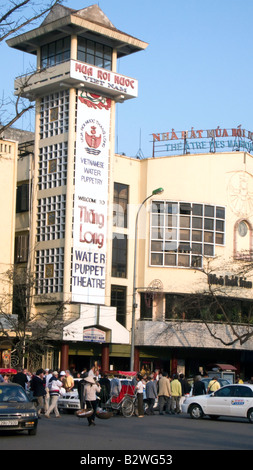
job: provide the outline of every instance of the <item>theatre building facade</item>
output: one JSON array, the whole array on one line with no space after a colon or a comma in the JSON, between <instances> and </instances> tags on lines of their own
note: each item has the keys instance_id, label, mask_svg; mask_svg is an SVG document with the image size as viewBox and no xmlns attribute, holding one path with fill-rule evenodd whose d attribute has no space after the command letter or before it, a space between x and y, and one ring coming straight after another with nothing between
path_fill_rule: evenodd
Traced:
<instances>
[{"instance_id":1,"label":"theatre building facade","mask_svg":"<svg viewBox=\"0 0 253 470\"><path fill-rule=\"evenodd\" d=\"M252 258L253 191L253 164L249 135L243 136L246 147L233 148L225 145L231 132L231 142L242 136L226 130L227 134L208 134L205 141L203 131L177 135L173 130L165 134L153 134L154 155L149 158L134 158L114 153L116 104L138 96L138 80L117 74L117 59L146 49L146 43L116 29L96 4L78 11L59 6L53 9L40 27L8 41L9 46L37 56L37 73L15 82L15 90L36 103L34 158L28 160L33 177L30 194L31 210L27 235L29 239L29 265L36 278L34 309L43 310L63 301L65 325L54 341L54 351L45 365L80 370L96 362L103 370L129 370L131 350L134 351L134 368L177 370L191 375L213 363L230 363L241 373L251 376L253 340L251 336L252 282L250 265Z\"/></svg>"}]
</instances>

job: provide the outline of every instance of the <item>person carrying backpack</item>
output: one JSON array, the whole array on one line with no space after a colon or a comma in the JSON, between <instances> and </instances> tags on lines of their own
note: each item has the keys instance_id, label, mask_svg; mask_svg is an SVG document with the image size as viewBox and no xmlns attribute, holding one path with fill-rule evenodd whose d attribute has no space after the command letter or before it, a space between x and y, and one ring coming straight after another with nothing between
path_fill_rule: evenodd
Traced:
<instances>
[{"instance_id":1,"label":"person carrying backpack","mask_svg":"<svg viewBox=\"0 0 253 470\"><path fill-rule=\"evenodd\" d=\"M59 380L57 371L54 371L48 383L49 392L50 396L50 405L45 415L46 418L50 418L50 414L53 410L54 412L56 417L59 419L60 415L57 404L58 403L58 399L60 395L60 389L61 389L63 385L61 381Z\"/></svg>"}]
</instances>

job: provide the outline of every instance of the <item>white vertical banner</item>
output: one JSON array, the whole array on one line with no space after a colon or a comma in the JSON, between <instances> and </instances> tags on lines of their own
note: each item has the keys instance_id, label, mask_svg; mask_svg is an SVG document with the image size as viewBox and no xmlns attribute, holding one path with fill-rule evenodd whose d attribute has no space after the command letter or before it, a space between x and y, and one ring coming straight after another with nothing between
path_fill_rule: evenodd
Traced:
<instances>
[{"instance_id":1,"label":"white vertical banner","mask_svg":"<svg viewBox=\"0 0 253 470\"><path fill-rule=\"evenodd\" d=\"M106 245L107 220L108 178L109 139L111 99L78 90L76 154L75 177L74 216L73 241L72 286L72 301L82 303L105 304Z\"/></svg>"}]
</instances>

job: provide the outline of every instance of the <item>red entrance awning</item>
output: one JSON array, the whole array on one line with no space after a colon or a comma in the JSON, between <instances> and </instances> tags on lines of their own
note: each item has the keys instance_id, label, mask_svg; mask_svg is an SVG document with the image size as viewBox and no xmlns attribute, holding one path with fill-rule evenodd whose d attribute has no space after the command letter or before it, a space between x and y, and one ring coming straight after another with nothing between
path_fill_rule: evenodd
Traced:
<instances>
[{"instance_id":1,"label":"red entrance awning","mask_svg":"<svg viewBox=\"0 0 253 470\"><path fill-rule=\"evenodd\" d=\"M236 367L230 364L220 364L216 363L218 364L210 364L207 366L208 370L210 370L216 368L222 370L232 371L236 371L237 369Z\"/></svg>"},{"instance_id":2,"label":"red entrance awning","mask_svg":"<svg viewBox=\"0 0 253 470\"><path fill-rule=\"evenodd\" d=\"M109 374L114 375L131 376L133 377L134 376L138 373L134 371L117 371L111 370L113 371L105 371L106 374L111 375Z\"/></svg>"},{"instance_id":3,"label":"red entrance awning","mask_svg":"<svg viewBox=\"0 0 253 470\"><path fill-rule=\"evenodd\" d=\"M4 368L0 368L0 374L16 374L17 372L17 370L9 368L5 368L4 370Z\"/></svg>"}]
</instances>

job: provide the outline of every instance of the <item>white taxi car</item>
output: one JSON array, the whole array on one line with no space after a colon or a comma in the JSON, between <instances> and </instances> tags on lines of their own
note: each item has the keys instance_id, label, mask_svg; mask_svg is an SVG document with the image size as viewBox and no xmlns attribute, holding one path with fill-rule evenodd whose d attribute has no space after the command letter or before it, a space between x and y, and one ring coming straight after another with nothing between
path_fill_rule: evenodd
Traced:
<instances>
[{"instance_id":1,"label":"white taxi car","mask_svg":"<svg viewBox=\"0 0 253 470\"><path fill-rule=\"evenodd\" d=\"M58 402L58 407L59 411L76 411L81 409L81 406L78 391L78 382L82 379L76 379L75 377L74 381L74 385L73 389L69 392L67 392L63 395L59 397Z\"/></svg>"},{"instance_id":2,"label":"white taxi car","mask_svg":"<svg viewBox=\"0 0 253 470\"><path fill-rule=\"evenodd\" d=\"M221 388L213 393L205 395L193 396L186 399L182 406L182 413L188 413L194 419L199 419L205 416L208 416L213 419L217 419L221 416L247 418L251 424L253 421L253 385L249 384L231 384Z\"/></svg>"}]
</instances>

